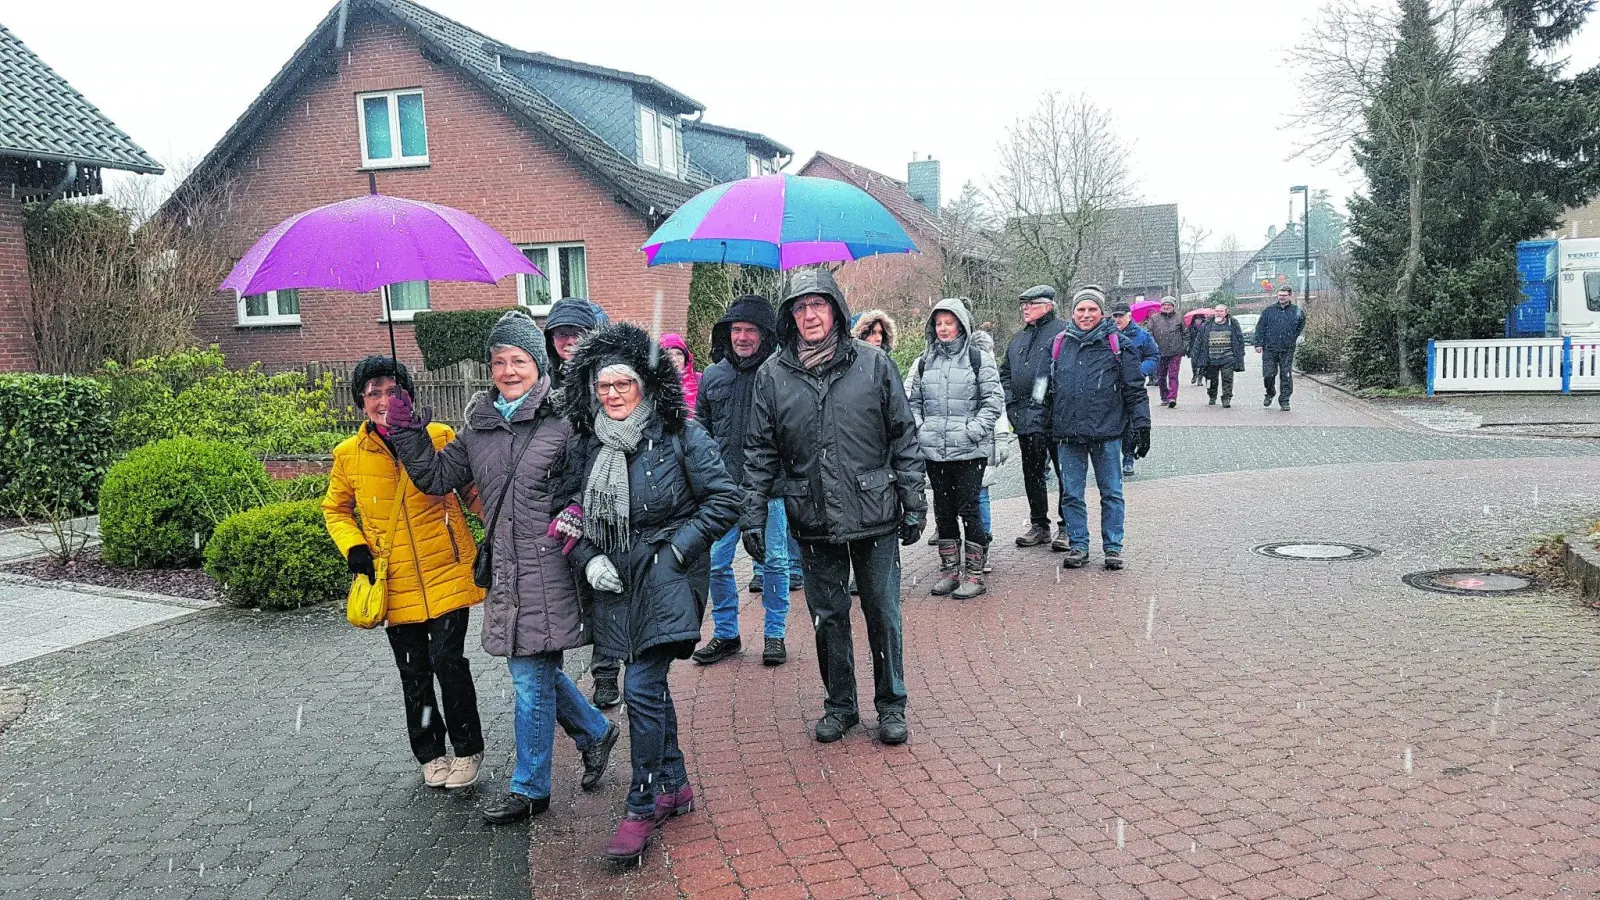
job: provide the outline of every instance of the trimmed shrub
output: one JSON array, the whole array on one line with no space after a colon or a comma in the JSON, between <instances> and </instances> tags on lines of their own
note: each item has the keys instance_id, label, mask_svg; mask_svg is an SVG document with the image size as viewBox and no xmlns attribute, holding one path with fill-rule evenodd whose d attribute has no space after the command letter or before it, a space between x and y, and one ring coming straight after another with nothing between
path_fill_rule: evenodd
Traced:
<instances>
[{"instance_id":1,"label":"trimmed shrub","mask_svg":"<svg viewBox=\"0 0 1600 900\"><path fill-rule=\"evenodd\" d=\"M62 518L89 513L94 507L112 454L111 423L105 386L89 378L12 374L0 376L0 514Z\"/></svg>"},{"instance_id":2,"label":"trimmed shrub","mask_svg":"<svg viewBox=\"0 0 1600 900\"><path fill-rule=\"evenodd\" d=\"M271 483L260 460L244 449L229 444L176 437L141 447L110 468L100 497L100 530L103 558L113 565L136 568L192 567L200 563L201 552L217 524L234 513L260 505L268 500Z\"/></svg>"},{"instance_id":3,"label":"trimmed shrub","mask_svg":"<svg viewBox=\"0 0 1600 900\"><path fill-rule=\"evenodd\" d=\"M326 474L309 474L287 479L272 480L269 492L269 499L273 503L306 500L315 500L320 502L327 492L330 476Z\"/></svg>"},{"instance_id":4,"label":"trimmed shrub","mask_svg":"<svg viewBox=\"0 0 1600 900\"><path fill-rule=\"evenodd\" d=\"M327 532L318 502L310 499L273 504L232 515L219 524L204 550L204 570L221 584L225 598L235 605L273 609L288 609L338 599L346 594L351 584L345 561Z\"/></svg>"},{"instance_id":5,"label":"trimmed shrub","mask_svg":"<svg viewBox=\"0 0 1600 900\"><path fill-rule=\"evenodd\" d=\"M413 320L414 338L423 355L424 367L429 370L437 370L465 360L481 361L485 358L489 333L496 322L508 311L523 307L508 307L485 310L442 311L418 312Z\"/></svg>"}]
</instances>

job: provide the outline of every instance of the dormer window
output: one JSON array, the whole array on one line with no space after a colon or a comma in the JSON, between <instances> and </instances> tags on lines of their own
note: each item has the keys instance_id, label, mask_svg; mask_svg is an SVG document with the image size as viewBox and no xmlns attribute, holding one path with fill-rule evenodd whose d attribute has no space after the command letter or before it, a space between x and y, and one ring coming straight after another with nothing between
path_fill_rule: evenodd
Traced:
<instances>
[{"instance_id":1,"label":"dormer window","mask_svg":"<svg viewBox=\"0 0 1600 900\"><path fill-rule=\"evenodd\" d=\"M776 168L772 159L759 157L750 153L747 157L748 173L749 177L755 177L766 175L775 174Z\"/></svg>"},{"instance_id":2,"label":"dormer window","mask_svg":"<svg viewBox=\"0 0 1600 900\"><path fill-rule=\"evenodd\" d=\"M658 113L653 109L641 106L639 110L639 136L640 140L639 161L642 166L658 169L668 174L675 175L679 172L679 147L678 124L674 117Z\"/></svg>"}]
</instances>

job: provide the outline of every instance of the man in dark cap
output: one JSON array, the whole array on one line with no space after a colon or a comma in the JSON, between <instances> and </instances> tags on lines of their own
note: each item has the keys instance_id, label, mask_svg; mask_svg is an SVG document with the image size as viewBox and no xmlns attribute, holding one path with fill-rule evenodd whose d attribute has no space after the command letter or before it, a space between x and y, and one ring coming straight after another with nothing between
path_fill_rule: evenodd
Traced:
<instances>
[{"instance_id":1,"label":"man in dark cap","mask_svg":"<svg viewBox=\"0 0 1600 900\"><path fill-rule=\"evenodd\" d=\"M1000 367L1007 419L1018 439L1021 455L1024 485L1030 512L1030 528L1014 542L1020 547L1038 546L1051 540L1047 473L1056 471L1054 444L1049 435L1049 409L1045 404L1050 368L1052 340L1067 327L1055 314L1055 289L1049 285L1038 285L1022 293L1019 302L1024 327L1011 339ZM1063 519L1056 533L1057 550L1066 550L1065 523ZM1055 478L1059 490L1058 472Z\"/></svg>"}]
</instances>

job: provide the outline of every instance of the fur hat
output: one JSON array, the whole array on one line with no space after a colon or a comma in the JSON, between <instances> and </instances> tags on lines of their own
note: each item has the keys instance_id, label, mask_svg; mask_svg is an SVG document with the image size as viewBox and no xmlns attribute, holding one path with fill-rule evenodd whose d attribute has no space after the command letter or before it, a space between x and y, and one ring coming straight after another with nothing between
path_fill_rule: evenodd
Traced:
<instances>
[{"instance_id":1,"label":"fur hat","mask_svg":"<svg viewBox=\"0 0 1600 900\"><path fill-rule=\"evenodd\" d=\"M897 327L893 319L884 309L872 309L858 315L852 329L852 336L860 340L874 325L881 326L884 337L883 352L892 352L897 342Z\"/></svg>"},{"instance_id":2,"label":"fur hat","mask_svg":"<svg viewBox=\"0 0 1600 900\"><path fill-rule=\"evenodd\" d=\"M563 394L561 406L576 433L587 434L593 431L593 418L598 407L593 386L601 369L616 363L627 365L639 374L644 393L652 398L666 430L670 432L681 431L689 416L679 377L671 362L645 331L629 323L621 322L607 326L592 334L582 342L570 364L570 371L561 388Z\"/></svg>"},{"instance_id":3,"label":"fur hat","mask_svg":"<svg viewBox=\"0 0 1600 900\"><path fill-rule=\"evenodd\" d=\"M545 338L530 315L521 309L514 309L501 316L489 333L486 355L498 346L511 346L524 350L535 362L541 375L548 373L549 369Z\"/></svg>"},{"instance_id":4,"label":"fur hat","mask_svg":"<svg viewBox=\"0 0 1600 900\"><path fill-rule=\"evenodd\" d=\"M354 400L358 407L364 407L363 395L369 383L380 378L393 378L399 388L415 398L416 393L414 383L406 366L388 356L371 355L360 360L352 370L350 387Z\"/></svg>"}]
</instances>

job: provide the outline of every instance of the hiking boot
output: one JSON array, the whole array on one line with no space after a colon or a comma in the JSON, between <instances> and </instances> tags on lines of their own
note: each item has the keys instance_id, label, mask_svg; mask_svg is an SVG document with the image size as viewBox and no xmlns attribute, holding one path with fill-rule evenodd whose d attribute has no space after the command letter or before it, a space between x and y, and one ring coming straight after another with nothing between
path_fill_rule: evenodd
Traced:
<instances>
[{"instance_id":1,"label":"hiking boot","mask_svg":"<svg viewBox=\"0 0 1600 900\"><path fill-rule=\"evenodd\" d=\"M1228 399L1223 399L1221 403L1222 408L1230 408L1232 402Z\"/></svg>"},{"instance_id":2,"label":"hiking boot","mask_svg":"<svg viewBox=\"0 0 1600 900\"><path fill-rule=\"evenodd\" d=\"M1084 567L1088 560L1088 553L1085 549L1069 548L1064 555L1062 562L1062 567L1066 569L1076 569Z\"/></svg>"},{"instance_id":3,"label":"hiking boot","mask_svg":"<svg viewBox=\"0 0 1600 900\"><path fill-rule=\"evenodd\" d=\"M1281 411L1287 412L1291 410L1291 407L1289 403L1285 402L1280 404Z\"/></svg>"},{"instance_id":4,"label":"hiking boot","mask_svg":"<svg viewBox=\"0 0 1600 900\"><path fill-rule=\"evenodd\" d=\"M446 756L441 756L423 765L422 770L424 782L428 787L439 788L444 787L450 771L450 761Z\"/></svg>"},{"instance_id":5,"label":"hiking boot","mask_svg":"<svg viewBox=\"0 0 1600 900\"><path fill-rule=\"evenodd\" d=\"M548 808L550 803L549 797L531 798L512 792L485 804L480 811L484 821L493 825L511 824L545 812Z\"/></svg>"},{"instance_id":6,"label":"hiking boot","mask_svg":"<svg viewBox=\"0 0 1600 900\"><path fill-rule=\"evenodd\" d=\"M1264 396L1263 405L1264 408L1269 408L1272 404L1274 397L1271 393Z\"/></svg>"},{"instance_id":7,"label":"hiking boot","mask_svg":"<svg viewBox=\"0 0 1600 900\"><path fill-rule=\"evenodd\" d=\"M1131 462L1126 462L1122 467L1122 475L1125 477L1130 477L1135 475L1135 464Z\"/></svg>"},{"instance_id":8,"label":"hiking boot","mask_svg":"<svg viewBox=\"0 0 1600 900\"><path fill-rule=\"evenodd\" d=\"M833 711L829 711L820 719L815 727L815 739L821 743L831 743L840 740L844 734L859 723L859 715L855 713L848 713Z\"/></svg>"},{"instance_id":9,"label":"hiking boot","mask_svg":"<svg viewBox=\"0 0 1600 900\"><path fill-rule=\"evenodd\" d=\"M693 810L694 800L694 790L687 783L673 793L658 793L655 798L655 821L659 824L670 818L685 815Z\"/></svg>"},{"instance_id":10,"label":"hiking boot","mask_svg":"<svg viewBox=\"0 0 1600 900\"><path fill-rule=\"evenodd\" d=\"M805 587L805 581L803 577L797 577L791 574L789 583L790 591L803 591Z\"/></svg>"},{"instance_id":11,"label":"hiking boot","mask_svg":"<svg viewBox=\"0 0 1600 900\"><path fill-rule=\"evenodd\" d=\"M731 638L714 637L703 646L694 652L691 657L696 663L703 665L710 665L738 654L742 651L742 642L740 637L736 636Z\"/></svg>"},{"instance_id":12,"label":"hiking boot","mask_svg":"<svg viewBox=\"0 0 1600 900\"><path fill-rule=\"evenodd\" d=\"M1124 560L1120 551L1105 551L1103 564L1105 569L1110 570L1121 570L1124 566Z\"/></svg>"},{"instance_id":13,"label":"hiking boot","mask_svg":"<svg viewBox=\"0 0 1600 900\"><path fill-rule=\"evenodd\" d=\"M763 593L763 578L759 575L753 575L748 585L748 592L758 594Z\"/></svg>"},{"instance_id":14,"label":"hiking boot","mask_svg":"<svg viewBox=\"0 0 1600 900\"><path fill-rule=\"evenodd\" d=\"M961 582L960 559L960 541L951 539L940 539L937 544L942 576L931 589L930 594L934 596L946 596L955 591Z\"/></svg>"},{"instance_id":15,"label":"hiking boot","mask_svg":"<svg viewBox=\"0 0 1600 900\"><path fill-rule=\"evenodd\" d=\"M621 697L616 675L606 677L596 677L592 697L592 701L596 707L603 710L613 708L620 704Z\"/></svg>"},{"instance_id":16,"label":"hiking boot","mask_svg":"<svg viewBox=\"0 0 1600 900\"><path fill-rule=\"evenodd\" d=\"M769 637L764 640L762 660L764 666L776 666L783 665L787 659L785 639Z\"/></svg>"},{"instance_id":17,"label":"hiking boot","mask_svg":"<svg viewBox=\"0 0 1600 900\"><path fill-rule=\"evenodd\" d=\"M1175 408L1178 402L1174 399L1167 401L1168 408Z\"/></svg>"},{"instance_id":18,"label":"hiking boot","mask_svg":"<svg viewBox=\"0 0 1600 900\"><path fill-rule=\"evenodd\" d=\"M1212 406L1216 405L1217 401L1216 397L1212 396L1208 396L1208 405L1212 405Z\"/></svg>"},{"instance_id":19,"label":"hiking boot","mask_svg":"<svg viewBox=\"0 0 1600 900\"><path fill-rule=\"evenodd\" d=\"M968 540L964 545L964 574L959 585L952 594L953 598L962 600L971 599L986 593L986 582L983 573L987 560L988 547Z\"/></svg>"},{"instance_id":20,"label":"hiking boot","mask_svg":"<svg viewBox=\"0 0 1600 900\"><path fill-rule=\"evenodd\" d=\"M1047 543L1050 539L1050 530L1048 525L1031 525L1027 532L1015 539L1016 547L1027 548L1041 545Z\"/></svg>"},{"instance_id":21,"label":"hiking boot","mask_svg":"<svg viewBox=\"0 0 1600 900\"><path fill-rule=\"evenodd\" d=\"M609 761L609 757L620 735L620 727L615 723L611 723L604 737L580 753L585 767L581 782L581 788L585 791L592 791L598 788Z\"/></svg>"},{"instance_id":22,"label":"hiking boot","mask_svg":"<svg viewBox=\"0 0 1600 900\"><path fill-rule=\"evenodd\" d=\"M1064 527L1058 527L1051 542L1051 550L1057 552L1066 551L1070 549L1070 539L1067 534Z\"/></svg>"},{"instance_id":23,"label":"hiking boot","mask_svg":"<svg viewBox=\"0 0 1600 900\"><path fill-rule=\"evenodd\" d=\"M450 766L449 773L443 787L449 789L457 789L466 787L475 783L478 779L484 754L480 752L466 757L456 757Z\"/></svg>"},{"instance_id":24,"label":"hiking boot","mask_svg":"<svg viewBox=\"0 0 1600 900\"><path fill-rule=\"evenodd\" d=\"M905 721L904 711L898 710L886 710L879 713L879 727L878 738L883 744L892 746L904 744L908 740L909 734Z\"/></svg>"},{"instance_id":25,"label":"hiking boot","mask_svg":"<svg viewBox=\"0 0 1600 900\"><path fill-rule=\"evenodd\" d=\"M640 862L644 851L647 847L659 824L653 813L635 813L630 811L619 824L617 829L604 851L605 855L614 860Z\"/></svg>"}]
</instances>

